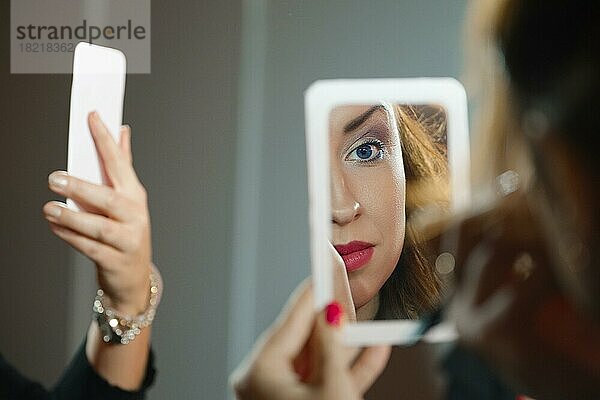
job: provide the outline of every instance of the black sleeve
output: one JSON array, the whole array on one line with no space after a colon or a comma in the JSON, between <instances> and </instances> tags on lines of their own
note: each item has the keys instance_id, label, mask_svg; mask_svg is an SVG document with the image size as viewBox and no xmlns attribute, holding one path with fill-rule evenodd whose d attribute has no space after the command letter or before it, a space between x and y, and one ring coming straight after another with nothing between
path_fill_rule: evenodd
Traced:
<instances>
[{"instance_id":1,"label":"black sleeve","mask_svg":"<svg viewBox=\"0 0 600 400\"><path fill-rule=\"evenodd\" d=\"M6 361L0 354L0 399L7 400L35 400L50 399L50 395L42 385L33 382L24 377L10 365Z\"/></svg>"},{"instance_id":2,"label":"black sleeve","mask_svg":"<svg viewBox=\"0 0 600 400\"><path fill-rule=\"evenodd\" d=\"M498 400L516 400L516 393L502 383L484 362L475 354L467 350L457 346L450 351L443 363L443 367L447 380L447 390L445 400L452 400L475 399Z\"/></svg>"},{"instance_id":3,"label":"black sleeve","mask_svg":"<svg viewBox=\"0 0 600 400\"><path fill-rule=\"evenodd\" d=\"M50 392L40 385L25 378L12 367L0 356L0 400L78 400L80 399L93 400L99 399L132 400L144 399L147 391L153 383L155 378L154 357L151 350L144 380L140 389L136 391L126 391L110 384L96 373L88 361L85 352L85 342L84 342L54 388Z\"/></svg>"}]
</instances>

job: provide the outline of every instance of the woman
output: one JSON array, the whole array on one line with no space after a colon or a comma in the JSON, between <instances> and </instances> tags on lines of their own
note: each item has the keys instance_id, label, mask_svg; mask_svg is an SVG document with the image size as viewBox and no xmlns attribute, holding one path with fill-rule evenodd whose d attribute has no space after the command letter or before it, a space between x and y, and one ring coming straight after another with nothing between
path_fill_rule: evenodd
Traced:
<instances>
[{"instance_id":1,"label":"woman","mask_svg":"<svg viewBox=\"0 0 600 400\"><path fill-rule=\"evenodd\" d=\"M479 155L488 157L489 170L500 172L511 169L519 173L521 190L499 201L492 211L468 219L462 223L462 247L470 250L465 259L465 276L461 277L452 312L460 330L464 347L477 354L514 390L539 399L600 398L600 272L595 255L599 245L600 220L597 213L600 194L597 183L600 171L593 141L598 125L598 114L593 108L600 85L600 29L597 22L600 14L598 2L577 1L567 4L558 1L504 0L478 2L473 9L472 26L479 56L477 62L482 69L483 121L485 153ZM494 225L494 234L481 232L484 225Z\"/></svg>"},{"instance_id":2,"label":"woman","mask_svg":"<svg viewBox=\"0 0 600 400\"><path fill-rule=\"evenodd\" d=\"M88 121L108 182L108 186L91 184L58 171L49 175L49 188L57 194L75 200L82 210L78 212L67 209L64 203L52 201L44 205L43 211L53 233L90 258L95 264L100 290L95 300L90 299L90 310L94 305L97 321L91 322L85 342L54 388L50 391L22 376L0 358L0 398L20 400L33 399L142 399L153 382L155 373L150 352L150 327L162 288L158 272L152 265L150 230L146 193L133 168L130 141L131 136L129 127L122 127L120 144L115 142L97 113L91 113ZM147 318L130 331L114 319L118 316L136 322L139 314Z\"/></svg>"},{"instance_id":3,"label":"woman","mask_svg":"<svg viewBox=\"0 0 600 400\"><path fill-rule=\"evenodd\" d=\"M458 279L450 310L460 332L462 353L475 355L484 361L484 367L468 361L445 364L450 380L449 397L453 399L474 398L514 399L516 391L537 399L600 399L600 271L595 254L600 246L598 208L600 193L597 183L600 170L595 146L589 145L599 125L599 113L592 109L600 86L599 3L590 1L478 0L474 5L474 26L486 32L476 31L482 44L475 59L487 83L482 88L491 98L481 113L488 121L481 135L491 146L479 152L489 160L479 166L481 170L499 165L516 170L520 175L520 191L513 178L511 185L501 180L500 189L506 196L478 215L455 223L455 230L460 234L459 247L455 251ZM270 399L341 399L362 397L365 381L356 376L353 369L363 367L366 363L353 364L351 354L341 348L335 337L326 345L314 344L314 337L322 333L319 318L294 315L293 311L283 316L294 321L302 335L289 334L296 342L283 357L275 355L273 338L281 334L283 326L275 325L236 378L239 398ZM294 361L307 353L329 368L312 368L317 377L310 382L295 376ZM500 381L485 376L474 385L473 376L488 365ZM378 367L385 361L386 352L371 348L368 352ZM288 373L288 382L267 367L275 363ZM337 381L347 386L326 392ZM479 64L489 57L491 65ZM489 162L490 156L500 162Z\"/></svg>"},{"instance_id":4,"label":"woman","mask_svg":"<svg viewBox=\"0 0 600 400\"><path fill-rule=\"evenodd\" d=\"M440 297L440 282L431 263L425 256L423 245L415 232L408 229L412 214L425 207L446 207L448 203L445 114L440 107L380 104L373 106L349 105L336 107L330 114L330 157L331 161L333 245L340 257L335 257L338 269L346 272L352 300L343 302L348 312L355 308L357 320L417 318L437 305ZM337 274L336 279L338 294L343 292L345 274ZM337 298L347 298L341 293Z\"/></svg>"}]
</instances>

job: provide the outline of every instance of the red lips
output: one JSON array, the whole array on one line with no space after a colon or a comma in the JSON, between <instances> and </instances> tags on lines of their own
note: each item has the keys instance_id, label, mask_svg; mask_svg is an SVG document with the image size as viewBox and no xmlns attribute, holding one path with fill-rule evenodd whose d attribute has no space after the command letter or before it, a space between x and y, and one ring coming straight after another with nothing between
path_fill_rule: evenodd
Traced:
<instances>
[{"instance_id":1,"label":"red lips","mask_svg":"<svg viewBox=\"0 0 600 400\"><path fill-rule=\"evenodd\" d=\"M374 245L370 243L357 241L354 241L344 245L336 245L334 246L337 252L341 255L348 272L354 271L359 269L369 262L374 252Z\"/></svg>"}]
</instances>

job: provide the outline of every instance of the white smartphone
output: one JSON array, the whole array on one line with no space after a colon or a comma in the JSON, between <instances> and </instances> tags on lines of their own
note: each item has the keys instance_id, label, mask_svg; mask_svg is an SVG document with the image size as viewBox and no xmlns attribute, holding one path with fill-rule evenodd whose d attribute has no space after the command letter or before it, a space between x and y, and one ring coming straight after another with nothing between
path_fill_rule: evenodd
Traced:
<instances>
[{"instance_id":1,"label":"white smartphone","mask_svg":"<svg viewBox=\"0 0 600 400\"><path fill-rule=\"evenodd\" d=\"M466 94L462 85L453 78L410 78L394 79L323 80L313 83L306 92L305 97L311 260L316 308L321 309L341 293L344 306L354 307L358 322L345 324L344 336L346 344L361 346L381 343L398 344L412 344L419 325L419 307L425 304L430 306L440 297L443 286L438 280L437 264L427 260L409 226L410 217L430 206L463 209L468 207L470 200L468 119ZM443 341L455 337L452 327L441 327L422 340Z\"/></svg>"},{"instance_id":2,"label":"white smartphone","mask_svg":"<svg viewBox=\"0 0 600 400\"><path fill-rule=\"evenodd\" d=\"M120 128L122 121L126 74L126 56L117 49L81 42L76 46L74 54L70 107L67 171L72 176L97 184L105 184L100 160L89 129L88 120L89 113L93 111L97 112L117 142L120 138ZM71 199L67 199L67 204L70 209L78 210L79 206Z\"/></svg>"}]
</instances>

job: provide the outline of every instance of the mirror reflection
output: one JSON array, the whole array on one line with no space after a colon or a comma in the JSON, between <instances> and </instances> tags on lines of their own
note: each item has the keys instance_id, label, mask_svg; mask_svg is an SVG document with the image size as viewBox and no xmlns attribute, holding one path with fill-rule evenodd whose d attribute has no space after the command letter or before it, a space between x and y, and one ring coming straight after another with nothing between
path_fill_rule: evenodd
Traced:
<instances>
[{"instance_id":1,"label":"mirror reflection","mask_svg":"<svg viewBox=\"0 0 600 400\"><path fill-rule=\"evenodd\" d=\"M332 226L331 251L334 262L335 297L350 311L349 320L414 319L435 308L440 299L443 285L424 246L424 240L417 235L412 223L416 214L431 209L443 209L449 206L446 113L443 108L434 104L399 104L381 103L364 105L340 105L331 111L329 119L329 143L331 186L331 220Z\"/></svg>"}]
</instances>

